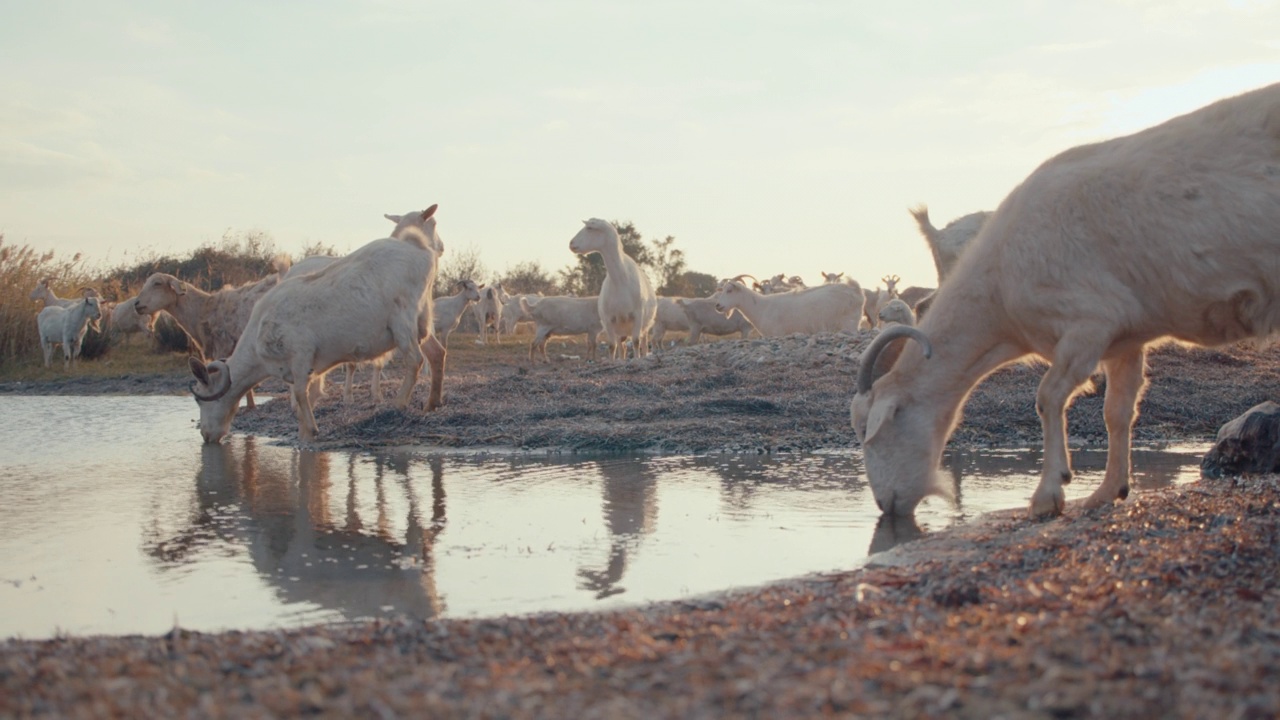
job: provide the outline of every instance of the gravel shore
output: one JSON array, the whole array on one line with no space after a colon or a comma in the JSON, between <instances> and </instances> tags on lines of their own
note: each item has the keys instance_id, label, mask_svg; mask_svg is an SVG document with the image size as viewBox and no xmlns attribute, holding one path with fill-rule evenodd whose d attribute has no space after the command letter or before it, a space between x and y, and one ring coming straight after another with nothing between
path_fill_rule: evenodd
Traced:
<instances>
[{"instance_id":1,"label":"gravel shore","mask_svg":"<svg viewBox=\"0 0 1280 720\"><path fill-rule=\"evenodd\" d=\"M865 568L718 595L605 613L554 614L475 620L374 622L269 632L195 633L177 629L161 637L74 637L0 643L0 717L271 717L280 715L612 718L856 715L926 717L1273 717L1280 713L1279 476L1261 476L1140 492L1123 503L1037 523L1018 508L896 547ZM853 370L868 337L817 336L708 344L625 365L588 365L571 359L530 367L519 344L493 350L451 347L446 408L430 415L375 406L365 394L346 406L334 391L318 413L322 446L427 443L456 447L499 445L515 449L775 452L853 446L847 409ZM1138 440L1204 439L1254 403L1280 396L1280 374L1268 348L1170 349L1153 353ZM1028 447L1040 442L1033 404L1039 368L1020 366L999 371L974 392L955 440L958 445ZM182 392L187 380L177 376L0 387L0 393ZM236 431L292 438L297 425L283 401L240 414ZM1100 394L1079 398L1069 418L1075 444L1103 441ZM887 542L919 532L909 522L879 528Z\"/></svg>"}]
</instances>

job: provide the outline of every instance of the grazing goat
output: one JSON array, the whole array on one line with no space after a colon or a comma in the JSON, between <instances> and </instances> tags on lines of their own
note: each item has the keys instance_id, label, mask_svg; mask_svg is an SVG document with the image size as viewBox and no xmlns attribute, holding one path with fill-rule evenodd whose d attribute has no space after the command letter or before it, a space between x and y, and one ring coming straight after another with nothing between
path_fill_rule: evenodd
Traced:
<instances>
[{"instance_id":1,"label":"grazing goat","mask_svg":"<svg viewBox=\"0 0 1280 720\"><path fill-rule=\"evenodd\" d=\"M719 336L740 333L742 339L747 339L753 329L752 325L742 313L735 310L726 315L716 311L714 298L677 298L676 303L686 315L689 330L688 345L696 344L703 333Z\"/></svg>"},{"instance_id":2,"label":"grazing goat","mask_svg":"<svg viewBox=\"0 0 1280 720\"><path fill-rule=\"evenodd\" d=\"M314 440L318 432L312 408L310 379L336 365L378 358L397 348L408 361L408 371L396 399L397 408L405 410L425 359L431 370L431 387L426 410L434 410L440 403L446 350L434 336L431 295L438 263L435 247L444 247L435 231L434 205L424 213L422 228L401 228L401 237L375 240L317 272L281 282L264 295L254 307L240 343L228 359L204 363L193 357L189 363L197 381L192 389L200 408L200 431L206 443L219 443L229 430L242 396L267 377L277 377L290 385L299 425L299 439L305 443Z\"/></svg>"},{"instance_id":3,"label":"grazing goat","mask_svg":"<svg viewBox=\"0 0 1280 720\"><path fill-rule=\"evenodd\" d=\"M626 347L622 340L628 336L633 340L636 356L647 355L650 331L656 319L657 303L655 294L647 276L635 261L624 252L620 237L611 223L597 217L584 221L584 227L570 240L570 250L578 255L600 254L604 261L606 273L598 299L598 311L613 358L626 358Z\"/></svg>"},{"instance_id":4,"label":"grazing goat","mask_svg":"<svg viewBox=\"0 0 1280 720\"><path fill-rule=\"evenodd\" d=\"M46 306L37 314L37 324L46 368L51 365L54 344L61 343L65 358L64 370L69 370L71 365L80 355L82 342L90 324L97 330L101 316L101 300L93 290L85 289L83 299L72 301L72 305L68 307L56 304Z\"/></svg>"},{"instance_id":5,"label":"grazing goat","mask_svg":"<svg viewBox=\"0 0 1280 720\"><path fill-rule=\"evenodd\" d=\"M893 298L877 311L877 317L881 325L893 323L908 325L914 325L916 321L915 315L910 305L901 298Z\"/></svg>"},{"instance_id":6,"label":"grazing goat","mask_svg":"<svg viewBox=\"0 0 1280 720\"><path fill-rule=\"evenodd\" d=\"M984 211L971 213L950 222L941 230L934 227L929 218L927 206L923 204L909 210L931 250L937 271L938 283L941 284L954 268L963 250L977 234L991 213Z\"/></svg>"},{"instance_id":7,"label":"grazing goat","mask_svg":"<svg viewBox=\"0 0 1280 720\"><path fill-rule=\"evenodd\" d=\"M154 314L140 313L137 308L137 297L135 296L119 303L112 309L109 315L109 329L112 336L118 338L123 337L125 344L128 345L133 334L140 333L147 339L153 338Z\"/></svg>"},{"instance_id":8,"label":"grazing goat","mask_svg":"<svg viewBox=\"0 0 1280 720\"><path fill-rule=\"evenodd\" d=\"M535 362L535 351L539 351L544 362L549 362L545 347L549 337L554 336L586 334L588 359L595 360L598 337L603 330L598 309L598 298L593 296L584 297L551 296L547 297L521 297L519 303L523 311L532 317L536 325L535 334L529 349L529 360Z\"/></svg>"},{"instance_id":9,"label":"grazing goat","mask_svg":"<svg viewBox=\"0 0 1280 720\"><path fill-rule=\"evenodd\" d=\"M477 302L481 299L481 292L475 282L469 279L465 279L458 282L455 286L457 291L454 295L437 298L433 301L435 334L440 343L447 347L448 336L457 328L465 311L472 303Z\"/></svg>"},{"instance_id":10,"label":"grazing goat","mask_svg":"<svg viewBox=\"0 0 1280 720\"><path fill-rule=\"evenodd\" d=\"M837 332L856 333L862 316L865 299L858 284L825 284L811 288L769 295L756 292L737 280L725 280L711 297L717 310L726 315L736 308L764 338L799 333Z\"/></svg>"},{"instance_id":11,"label":"grazing goat","mask_svg":"<svg viewBox=\"0 0 1280 720\"><path fill-rule=\"evenodd\" d=\"M863 355L850 414L877 504L888 515L909 515L925 495L939 491L937 473L942 452L972 388L996 368L1032 355L1051 363L1035 395L1044 435L1043 468L1029 507L1034 516L1060 514L1065 505L1063 486L1073 477L1067 445L1066 409L1099 365L1107 376L1103 411L1109 446L1103 482L1084 502L1090 508L1128 497L1131 466L1131 435L1144 385L1146 347L1164 339L1211 346L1273 334L1280 326L1280 83L1218 102L1132 135L1070 149L1046 161L1009 194L979 232L937 293L917 329L897 325L882 332Z\"/></svg>"}]
</instances>

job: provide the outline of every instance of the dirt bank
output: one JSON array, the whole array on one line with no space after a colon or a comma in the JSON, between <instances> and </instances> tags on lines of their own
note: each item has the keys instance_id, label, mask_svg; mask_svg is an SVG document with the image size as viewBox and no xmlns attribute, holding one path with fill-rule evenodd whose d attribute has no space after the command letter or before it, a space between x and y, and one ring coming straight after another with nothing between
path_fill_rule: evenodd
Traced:
<instances>
[{"instance_id":1,"label":"dirt bank","mask_svg":"<svg viewBox=\"0 0 1280 720\"><path fill-rule=\"evenodd\" d=\"M425 388L419 385L408 412L395 411L388 400L375 406L368 391L369 370L359 372L354 403L344 404L333 387L317 412L322 447L420 443L453 447L496 446L535 450L695 452L714 451L770 452L852 447L854 440L847 413L858 361L872 333L854 337L835 335L723 341L678 348L631 363L585 363L581 345L552 343L552 364L531 366L525 355L527 339L511 338L496 346L477 347L470 336L454 336L446 370L446 406L436 413L424 413ZM1280 349L1236 346L1212 350L1168 347L1153 352L1149 362L1150 384L1135 431L1138 442L1211 438L1222 424L1262 400L1280 398ZM996 372L974 391L952 444L1037 447L1042 436L1033 401L1043 367L1015 366ZM184 393L190 377L179 374L0 385L0 393ZM271 403L236 417L235 430L287 439L296 438L296 423L287 403ZM1105 442L1101 392L1078 398L1069 414L1070 430L1075 443ZM389 398L399 381L399 369L392 365L383 389ZM282 392L279 383L266 385L266 392Z\"/></svg>"}]
</instances>

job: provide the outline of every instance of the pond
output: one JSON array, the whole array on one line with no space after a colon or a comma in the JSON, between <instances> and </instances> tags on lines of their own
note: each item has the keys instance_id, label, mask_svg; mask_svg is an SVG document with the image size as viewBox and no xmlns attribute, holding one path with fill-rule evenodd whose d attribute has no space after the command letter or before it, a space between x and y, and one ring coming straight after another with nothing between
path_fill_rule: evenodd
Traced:
<instances>
[{"instance_id":1,"label":"pond","mask_svg":"<svg viewBox=\"0 0 1280 720\"><path fill-rule=\"evenodd\" d=\"M878 526L879 517L855 451L789 455L587 456L488 452L446 453L420 448L367 451L305 451L238 434L218 446L203 446L195 426L196 406L188 397L2 397L0 412L0 637L44 638L59 634L161 634L176 625L193 630L259 629L402 614L422 618L604 609L632 603L676 599L818 572L855 568L872 553L993 509L1024 506L1035 486L1039 452L993 451L948 454L947 466L962 488L958 505L928 499L912 523ZM1136 481L1140 488L1194 480L1205 446L1134 450ZM1073 454L1078 472L1067 497L1082 497L1100 482L1106 452L1080 449Z\"/></svg>"}]
</instances>

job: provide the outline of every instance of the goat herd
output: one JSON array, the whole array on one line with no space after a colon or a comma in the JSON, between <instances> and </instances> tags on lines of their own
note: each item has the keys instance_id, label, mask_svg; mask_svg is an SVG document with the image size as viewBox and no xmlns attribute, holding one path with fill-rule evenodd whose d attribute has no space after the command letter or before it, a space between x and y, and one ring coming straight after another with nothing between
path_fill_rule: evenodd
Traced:
<instances>
[{"instance_id":1,"label":"goat herd","mask_svg":"<svg viewBox=\"0 0 1280 720\"><path fill-rule=\"evenodd\" d=\"M190 359L203 438L213 444L224 438L242 398L268 376L289 382L302 442L317 436L312 406L323 373L337 365L373 360L399 349L409 368L395 401L403 410L424 363L430 365L429 411L440 404L446 339L470 303L480 308L481 332L527 318L537 325L528 356L545 358L550 335L585 334L592 352L602 331L612 357L642 356L671 329L686 329L695 343L700 334L855 332L862 326L886 325L862 356L850 415L876 502L885 514L910 515L924 496L948 492L936 469L970 391L996 368L1032 355L1050 363L1035 397L1044 432L1044 466L1030 505L1033 515L1060 514L1071 475L1065 410L1098 367L1107 375L1104 411L1109 446L1104 481L1084 502L1089 507L1125 498L1129 491L1131 431L1145 384L1145 351L1151 344L1167 339L1210 346L1274 334L1280 322L1280 83L1226 99L1135 134L1074 148L1047 160L1010 193L994 212L968 214L938 231L923 207L911 210L934 255L939 287L896 289L898 277L885 277L887 290L865 290L841 273L824 273L824 284L806 289L781 276L747 285L745 275L722 281L711 298L659 298L608 222L592 218L569 242L572 253L601 255L607 272L598 298L515 296L463 281L452 296L430 300L443 243L436 231L435 207L394 217L395 231L341 258L310 258L253 285L208 294L164 273L149 277L138 296L116 307L112 321L144 331L158 310L172 315L211 360ZM46 364L59 341L69 364L87 325L101 317L101 300L89 289L80 300L56 300L45 283L32 296L55 300L38 317Z\"/></svg>"}]
</instances>

